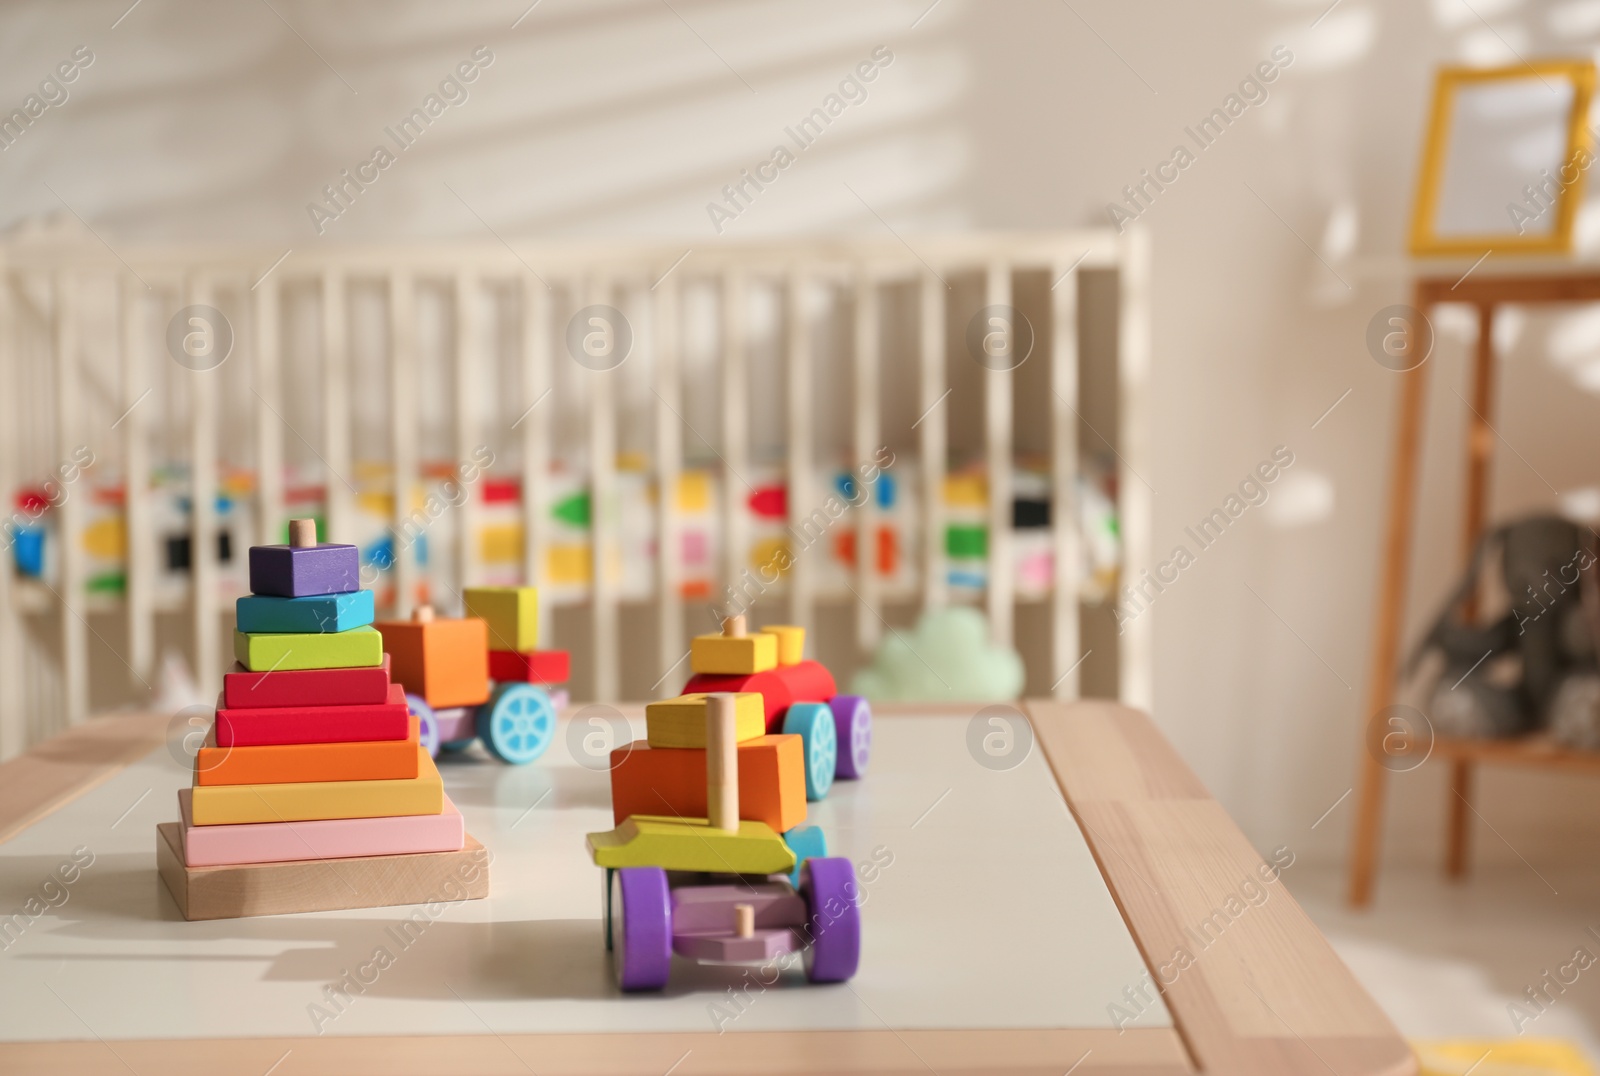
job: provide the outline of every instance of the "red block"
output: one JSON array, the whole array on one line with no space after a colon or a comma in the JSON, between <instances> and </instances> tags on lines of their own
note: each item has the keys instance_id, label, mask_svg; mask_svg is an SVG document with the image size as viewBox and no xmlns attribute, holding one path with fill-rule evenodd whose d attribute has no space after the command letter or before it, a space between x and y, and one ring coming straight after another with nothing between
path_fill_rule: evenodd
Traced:
<instances>
[{"instance_id":1,"label":"red block","mask_svg":"<svg viewBox=\"0 0 1600 1076\"><path fill-rule=\"evenodd\" d=\"M837 693L834 679L826 667L814 660L805 660L790 666L780 666L768 671L751 674L695 674L685 685L681 694L720 692L756 692L762 694L768 734L781 733L783 719L790 705L796 702L826 702Z\"/></svg>"},{"instance_id":2,"label":"red block","mask_svg":"<svg viewBox=\"0 0 1600 1076\"><path fill-rule=\"evenodd\" d=\"M389 687L387 701L379 705L300 706L265 708L219 708L216 715L215 732L217 746L222 748L267 745L359 742L407 739L410 732L411 720L402 685L394 684Z\"/></svg>"},{"instance_id":3,"label":"red block","mask_svg":"<svg viewBox=\"0 0 1600 1076\"><path fill-rule=\"evenodd\" d=\"M390 685L390 657L385 654L381 665L376 667L250 672L237 662L224 677L224 705L229 709L292 708L332 706L380 706L388 700Z\"/></svg>"},{"instance_id":4,"label":"red block","mask_svg":"<svg viewBox=\"0 0 1600 1076\"><path fill-rule=\"evenodd\" d=\"M563 650L542 650L527 652L500 650L489 650L489 676L495 682L523 682L545 685L561 684L570 679L570 652Z\"/></svg>"}]
</instances>

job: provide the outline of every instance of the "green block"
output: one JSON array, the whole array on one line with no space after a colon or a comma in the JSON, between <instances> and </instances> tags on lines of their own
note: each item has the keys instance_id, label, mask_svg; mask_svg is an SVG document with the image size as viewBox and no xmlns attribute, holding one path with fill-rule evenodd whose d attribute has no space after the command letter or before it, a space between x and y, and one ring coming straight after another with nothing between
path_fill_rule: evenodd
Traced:
<instances>
[{"instance_id":1,"label":"green block","mask_svg":"<svg viewBox=\"0 0 1600 1076\"><path fill-rule=\"evenodd\" d=\"M489 649L525 653L536 650L538 646L537 587L496 586L465 588L463 595L466 615L487 621L489 634Z\"/></svg>"},{"instance_id":2,"label":"green block","mask_svg":"<svg viewBox=\"0 0 1600 1076\"><path fill-rule=\"evenodd\" d=\"M383 655L383 636L370 625L331 633L253 634L234 631L234 652L236 659L252 672L368 667L381 666Z\"/></svg>"},{"instance_id":3,"label":"green block","mask_svg":"<svg viewBox=\"0 0 1600 1076\"><path fill-rule=\"evenodd\" d=\"M715 829L704 819L633 815L611 831L589 833L586 842L597 867L657 866L669 870L749 874L787 873L795 867L795 855L783 839L762 821L740 820L738 833Z\"/></svg>"},{"instance_id":4,"label":"green block","mask_svg":"<svg viewBox=\"0 0 1600 1076\"><path fill-rule=\"evenodd\" d=\"M590 525L591 515L590 497L586 491L570 495L556 503L551 510L554 518L576 528L586 528Z\"/></svg>"},{"instance_id":5,"label":"green block","mask_svg":"<svg viewBox=\"0 0 1600 1076\"><path fill-rule=\"evenodd\" d=\"M959 558L983 558L987 556L987 527L972 525L949 525L946 531L946 551L948 556Z\"/></svg>"}]
</instances>

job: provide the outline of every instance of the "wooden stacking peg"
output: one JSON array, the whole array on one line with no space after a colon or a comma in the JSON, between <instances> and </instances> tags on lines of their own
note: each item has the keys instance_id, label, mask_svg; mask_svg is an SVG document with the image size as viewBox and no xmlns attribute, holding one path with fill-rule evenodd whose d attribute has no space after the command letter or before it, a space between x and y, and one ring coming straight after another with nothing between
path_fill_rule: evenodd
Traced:
<instances>
[{"instance_id":1,"label":"wooden stacking peg","mask_svg":"<svg viewBox=\"0 0 1600 1076\"><path fill-rule=\"evenodd\" d=\"M416 608L413 613L413 622L420 623L432 623L435 618L435 613L431 605L421 605Z\"/></svg>"},{"instance_id":2,"label":"wooden stacking peg","mask_svg":"<svg viewBox=\"0 0 1600 1076\"><path fill-rule=\"evenodd\" d=\"M750 938L754 936L754 905L747 903L739 903L734 905L735 919L735 935L740 938Z\"/></svg>"},{"instance_id":3,"label":"wooden stacking peg","mask_svg":"<svg viewBox=\"0 0 1600 1076\"><path fill-rule=\"evenodd\" d=\"M298 518L290 520L289 545L293 548L304 548L315 547L318 543L316 521L312 518Z\"/></svg>"},{"instance_id":4,"label":"wooden stacking peg","mask_svg":"<svg viewBox=\"0 0 1600 1076\"><path fill-rule=\"evenodd\" d=\"M743 614L726 617L722 622L722 632L725 637L733 638L744 637L747 633L747 621Z\"/></svg>"},{"instance_id":5,"label":"wooden stacking peg","mask_svg":"<svg viewBox=\"0 0 1600 1076\"><path fill-rule=\"evenodd\" d=\"M706 702L707 738L707 805L709 826L725 831L737 832L739 828L739 811L736 702L733 694L719 693L708 696Z\"/></svg>"}]
</instances>

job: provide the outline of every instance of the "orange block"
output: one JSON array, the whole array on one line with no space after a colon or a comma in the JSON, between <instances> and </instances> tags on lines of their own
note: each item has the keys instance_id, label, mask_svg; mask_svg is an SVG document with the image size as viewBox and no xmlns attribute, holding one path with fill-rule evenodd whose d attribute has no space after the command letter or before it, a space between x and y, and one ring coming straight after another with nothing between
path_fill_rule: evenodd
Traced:
<instances>
[{"instance_id":1,"label":"orange block","mask_svg":"<svg viewBox=\"0 0 1600 1076\"><path fill-rule=\"evenodd\" d=\"M199 785L279 784L338 781L415 779L418 775L419 719L412 715L409 737L403 740L270 745L223 748L216 746L214 729L196 755L195 784Z\"/></svg>"},{"instance_id":2,"label":"orange block","mask_svg":"<svg viewBox=\"0 0 1600 1076\"><path fill-rule=\"evenodd\" d=\"M402 684L407 692L420 696L434 709L479 705L489 698L488 623L478 618L378 622L374 626L383 636L383 649L392 657L391 680Z\"/></svg>"},{"instance_id":3,"label":"orange block","mask_svg":"<svg viewBox=\"0 0 1600 1076\"><path fill-rule=\"evenodd\" d=\"M707 807L706 750L683 748L651 748L645 739L612 751L611 787L615 822L619 824L632 815L658 815L706 818ZM797 734L756 737L738 744L740 819L764 822L780 834L806 820L806 804L803 742Z\"/></svg>"}]
</instances>

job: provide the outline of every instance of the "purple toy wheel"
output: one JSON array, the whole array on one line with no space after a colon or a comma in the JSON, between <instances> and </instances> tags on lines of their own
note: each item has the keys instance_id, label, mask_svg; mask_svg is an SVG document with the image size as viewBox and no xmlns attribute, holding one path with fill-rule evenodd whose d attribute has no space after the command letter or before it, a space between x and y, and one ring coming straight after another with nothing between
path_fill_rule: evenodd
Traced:
<instances>
[{"instance_id":1,"label":"purple toy wheel","mask_svg":"<svg viewBox=\"0 0 1600 1076\"><path fill-rule=\"evenodd\" d=\"M428 751L431 757L437 758L440 752L440 741L438 723L434 712L429 704L419 696L407 693L405 697L410 713L419 719L420 745Z\"/></svg>"},{"instance_id":2,"label":"purple toy wheel","mask_svg":"<svg viewBox=\"0 0 1600 1076\"><path fill-rule=\"evenodd\" d=\"M672 949L670 896L665 870L655 867L619 868L611 874L610 915L613 964L619 987L625 991L658 990L666 985L670 972Z\"/></svg>"},{"instance_id":3,"label":"purple toy wheel","mask_svg":"<svg viewBox=\"0 0 1600 1076\"><path fill-rule=\"evenodd\" d=\"M864 775L870 758L872 738L872 716L869 702L861 696L837 695L828 704L834 719L839 747L836 765L836 776L843 779L857 779Z\"/></svg>"},{"instance_id":4,"label":"purple toy wheel","mask_svg":"<svg viewBox=\"0 0 1600 1076\"><path fill-rule=\"evenodd\" d=\"M861 932L858 890L851 861L843 856L807 859L802 868L801 889L806 901L813 941L804 951L804 965L807 977L811 982L843 982L854 976L859 963Z\"/></svg>"}]
</instances>

